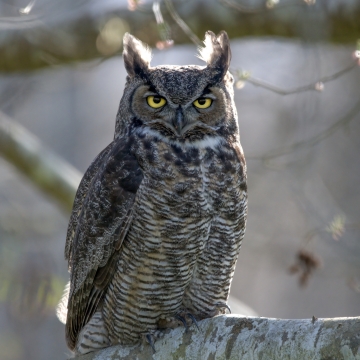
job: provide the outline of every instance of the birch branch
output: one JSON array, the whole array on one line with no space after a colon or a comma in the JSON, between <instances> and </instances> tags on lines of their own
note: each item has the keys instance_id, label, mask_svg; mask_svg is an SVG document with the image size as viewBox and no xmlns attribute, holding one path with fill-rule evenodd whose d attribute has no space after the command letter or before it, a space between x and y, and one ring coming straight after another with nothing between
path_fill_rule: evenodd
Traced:
<instances>
[{"instance_id":1,"label":"birch branch","mask_svg":"<svg viewBox=\"0 0 360 360\"><path fill-rule=\"evenodd\" d=\"M0 112L0 155L12 164L38 187L41 191L50 196L67 212L71 211L76 191L82 176L80 172L60 157L42 145L38 139L23 127L15 122L2 112Z\"/></svg>"},{"instance_id":2,"label":"birch branch","mask_svg":"<svg viewBox=\"0 0 360 360\"><path fill-rule=\"evenodd\" d=\"M115 346L81 356L75 358L79 360L113 360L128 359L139 360L152 359L156 360L181 359L194 360L215 359L240 360L273 359L281 360L285 359L298 360L343 359L360 360L360 317L324 319L301 319L289 320L253 317L244 317L240 315L224 315L199 322L199 331L194 325L186 332L184 328L178 328L168 332L165 336L155 342L155 354L147 343L131 347Z\"/></svg>"}]
</instances>

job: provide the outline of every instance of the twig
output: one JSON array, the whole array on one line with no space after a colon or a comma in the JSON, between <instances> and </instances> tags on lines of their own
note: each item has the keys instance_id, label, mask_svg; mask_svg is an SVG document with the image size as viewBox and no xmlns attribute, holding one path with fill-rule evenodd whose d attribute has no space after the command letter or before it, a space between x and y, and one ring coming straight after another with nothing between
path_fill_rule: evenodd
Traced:
<instances>
[{"instance_id":1,"label":"twig","mask_svg":"<svg viewBox=\"0 0 360 360\"><path fill-rule=\"evenodd\" d=\"M26 7L22 8L19 9L19 13L24 14L26 15L30 13L36 2L36 0L31 0Z\"/></svg>"},{"instance_id":2,"label":"twig","mask_svg":"<svg viewBox=\"0 0 360 360\"><path fill-rule=\"evenodd\" d=\"M233 71L240 81L248 82L252 84L266 89L275 93L282 95L288 95L302 92L311 90L315 90L319 91L316 86L321 86L321 84L327 83L340 77L349 72L354 68L358 67L358 59L356 59L353 64L331 75L323 77L318 80L307 85L288 90L284 90L266 82L251 76L241 77L241 73L238 71Z\"/></svg>"},{"instance_id":3,"label":"twig","mask_svg":"<svg viewBox=\"0 0 360 360\"><path fill-rule=\"evenodd\" d=\"M264 7L256 7L258 8L253 7L245 6L241 4L228 0L219 0L219 2L226 6L246 14L258 14L267 12L281 9L294 6L302 6L307 5L303 2L305 1L294 3L278 4L278 2L271 0L266 1Z\"/></svg>"},{"instance_id":4,"label":"twig","mask_svg":"<svg viewBox=\"0 0 360 360\"><path fill-rule=\"evenodd\" d=\"M21 30L30 29L38 27L44 27L43 19L47 18L47 22L50 16L54 16L58 17L86 4L88 4L89 0L69 0L72 6L72 10L64 9L64 0L62 3L62 7L60 11L56 6L56 2L49 4L41 6L36 14L31 14L32 8L34 7L35 1L32 0L25 8L19 8L20 16L0 17L0 30Z\"/></svg>"},{"instance_id":5,"label":"twig","mask_svg":"<svg viewBox=\"0 0 360 360\"><path fill-rule=\"evenodd\" d=\"M315 145L327 138L334 133L339 129L345 125L351 122L360 111L360 101L358 101L354 107L347 114L332 125L327 129L319 134L316 135L307 140L294 143L294 144L269 151L266 155L262 156L247 156L247 159L256 160L268 161L274 158L282 156L305 147L307 148Z\"/></svg>"},{"instance_id":6,"label":"twig","mask_svg":"<svg viewBox=\"0 0 360 360\"><path fill-rule=\"evenodd\" d=\"M202 42L181 18L176 11L171 0L165 0L165 3L168 10L170 14L173 19L185 33L190 39L194 44L200 47L203 46Z\"/></svg>"}]
</instances>

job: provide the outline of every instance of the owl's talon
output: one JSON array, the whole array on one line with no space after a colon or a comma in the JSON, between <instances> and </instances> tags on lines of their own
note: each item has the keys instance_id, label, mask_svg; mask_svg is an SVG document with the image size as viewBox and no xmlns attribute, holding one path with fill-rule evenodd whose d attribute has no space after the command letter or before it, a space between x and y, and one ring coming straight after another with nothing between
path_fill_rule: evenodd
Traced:
<instances>
[{"instance_id":1,"label":"owl's talon","mask_svg":"<svg viewBox=\"0 0 360 360\"><path fill-rule=\"evenodd\" d=\"M200 329L198 325L198 323L194 316L190 313L187 313L187 315L192 321L196 326L199 331Z\"/></svg>"},{"instance_id":2,"label":"owl's talon","mask_svg":"<svg viewBox=\"0 0 360 360\"><path fill-rule=\"evenodd\" d=\"M146 334L146 338L150 346L151 346L154 353L156 352L154 345L154 344L151 334Z\"/></svg>"},{"instance_id":3,"label":"owl's talon","mask_svg":"<svg viewBox=\"0 0 360 360\"><path fill-rule=\"evenodd\" d=\"M218 303L214 305L219 308L226 308L229 312L229 314L233 313L231 312L231 308L226 304L222 303Z\"/></svg>"},{"instance_id":4,"label":"owl's talon","mask_svg":"<svg viewBox=\"0 0 360 360\"><path fill-rule=\"evenodd\" d=\"M188 330L188 326L186 321L185 318L179 315L176 315L175 318L181 321L183 324L185 328L185 332L189 331Z\"/></svg>"}]
</instances>

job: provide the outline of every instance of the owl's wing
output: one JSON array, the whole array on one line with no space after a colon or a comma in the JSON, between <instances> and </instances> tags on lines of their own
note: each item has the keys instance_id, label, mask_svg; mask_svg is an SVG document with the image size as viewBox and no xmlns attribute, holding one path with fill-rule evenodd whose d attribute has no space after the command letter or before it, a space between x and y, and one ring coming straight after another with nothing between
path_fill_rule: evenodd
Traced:
<instances>
[{"instance_id":1,"label":"owl's wing","mask_svg":"<svg viewBox=\"0 0 360 360\"><path fill-rule=\"evenodd\" d=\"M102 298L115 270L117 259L121 255L120 246L132 222L132 211L137 191L143 178L142 172L135 157L130 152L131 143L130 139L119 138L112 143L98 155L87 171L77 193L69 226L66 253L68 259L71 275L66 326L66 337L69 348L73 349L80 331L90 319Z\"/></svg>"},{"instance_id":2,"label":"owl's wing","mask_svg":"<svg viewBox=\"0 0 360 360\"><path fill-rule=\"evenodd\" d=\"M73 207L68 226L67 233L65 249L65 257L70 263L72 255L72 247L79 218L83 203L89 190L92 181L104 159L115 144L112 142L102 151L98 155L93 161L85 173L78 187L74 201Z\"/></svg>"}]
</instances>

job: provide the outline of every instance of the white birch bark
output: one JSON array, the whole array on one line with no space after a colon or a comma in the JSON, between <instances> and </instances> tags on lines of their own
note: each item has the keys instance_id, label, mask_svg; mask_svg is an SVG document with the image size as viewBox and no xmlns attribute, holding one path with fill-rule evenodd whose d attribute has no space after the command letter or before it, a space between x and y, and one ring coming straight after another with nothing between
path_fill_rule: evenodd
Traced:
<instances>
[{"instance_id":1,"label":"white birch bark","mask_svg":"<svg viewBox=\"0 0 360 360\"><path fill-rule=\"evenodd\" d=\"M221 359L233 360L237 359L246 360L269 360L273 359L280 360L286 359L291 360L360 360L360 317L346 318L314 319L298 319L292 320L252 317L244 317L240 315L224 315L199 322L199 331L194 324L186 333L185 328L180 328L169 331L165 336L155 342L155 354L147 342L133 347L115 346L96 352L77 357L77 360L110 360L130 359L135 360L152 359L157 360L184 359L188 360Z\"/></svg>"}]
</instances>

